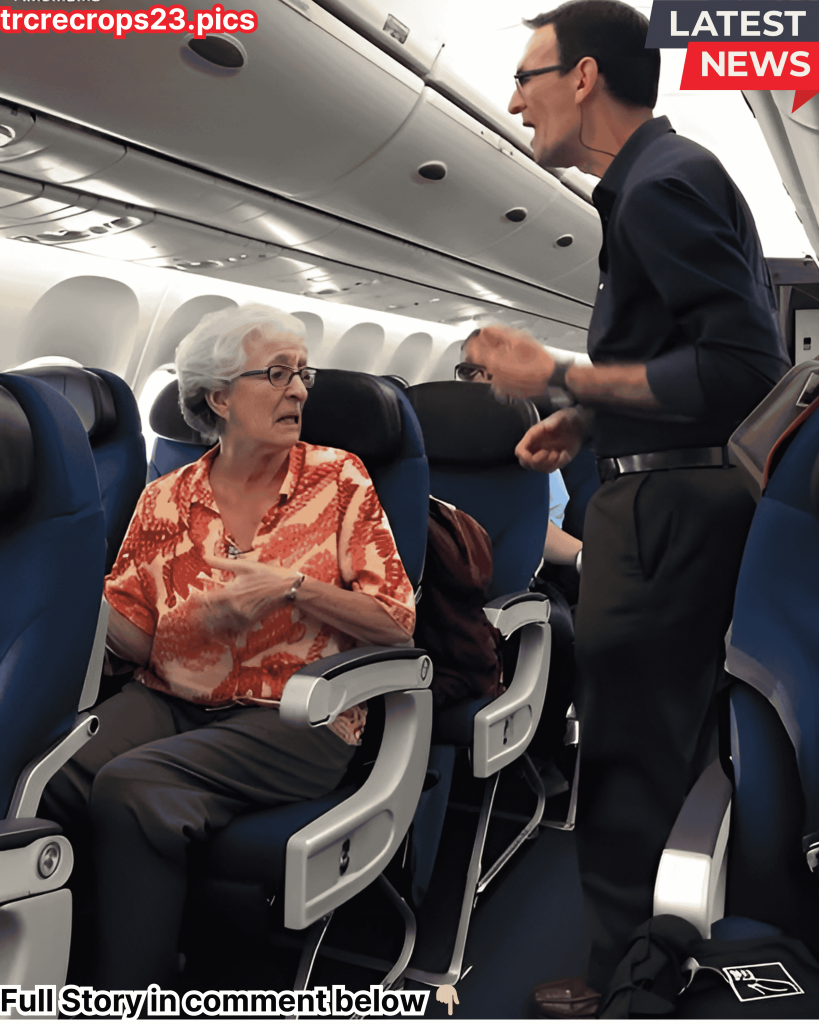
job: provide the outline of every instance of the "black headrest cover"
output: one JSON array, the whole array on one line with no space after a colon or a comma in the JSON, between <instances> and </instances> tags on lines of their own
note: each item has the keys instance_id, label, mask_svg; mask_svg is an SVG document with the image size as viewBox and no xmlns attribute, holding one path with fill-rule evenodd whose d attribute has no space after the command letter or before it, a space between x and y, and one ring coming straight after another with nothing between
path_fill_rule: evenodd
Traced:
<instances>
[{"instance_id":1,"label":"black headrest cover","mask_svg":"<svg viewBox=\"0 0 819 1024\"><path fill-rule=\"evenodd\" d=\"M175 441L190 443L201 445L206 443L198 432L188 425L183 418L179 405L178 380L174 377L162 390L154 401L149 416L149 423L152 430L160 436Z\"/></svg>"},{"instance_id":2,"label":"black headrest cover","mask_svg":"<svg viewBox=\"0 0 819 1024\"><path fill-rule=\"evenodd\" d=\"M352 371L323 369L318 372L315 383L304 406L301 439L310 443L339 448L357 454L367 466L380 465L390 461L399 452L402 441L402 424L399 400L393 388L375 376ZM150 427L156 434L174 441L203 444L202 437L185 423L178 405L178 384L175 378L158 395L150 412Z\"/></svg>"},{"instance_id":3,"label":"black headrest cover","mask_svg":"<svg viewBox=\"0 0 819 1024\"><path fill-rule=\"evenodd\" d=\"M402 443L402 419L398 395L392 387L376 376L353 371L321 369L304 408L301 439L310 443L330 446L353 452L369 467L385 464L399 454Z\"/></svg>"},{"instance_id":4,"label":"black headrest cover","mask_svg":"<svg viewBox=\"0 0 819 1024\"><path fill-rule=\"evenodd\" d=\"M114 401L107 383L100 377L88 370L79 367L54 365L31 367L13 371L17 374L38 379L63 395L77 412L90 440L100 440L116 426L116 413Z\"/></svg>"},{"instance_id":5,"label":"black headrest cover","mask_svg":"<svg viewBox=\"0 0 819 1024\"><path fill-rule=\"evenodd\" d=\"M531 401L521 400L505 406L492 396L489 384L472 384L456 381L442 381L416 385L407 390L407 396L415 411L420 423L429 462L468 465L494 466L517 462L514 449L526 431L540 419Z\"/></svg>"},{"instance_id":6,"label":"black headrest cover","mask_svg":"<svg viewBox=\"0 0 819 1024\"><path fill-rule=\"evenodd\" d=\"M33 477L33 458L34 446L30 427L27 417L14 396L0 385L0 515L7 516L14 513L25 500L30 489Z\"/></svg>"}]
</instances>

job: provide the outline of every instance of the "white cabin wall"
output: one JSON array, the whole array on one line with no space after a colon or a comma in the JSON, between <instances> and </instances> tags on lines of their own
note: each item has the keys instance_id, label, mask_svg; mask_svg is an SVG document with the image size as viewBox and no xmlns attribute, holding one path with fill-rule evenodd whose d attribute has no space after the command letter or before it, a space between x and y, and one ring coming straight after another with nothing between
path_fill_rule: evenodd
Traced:
<instances>
[{"instance_id":1,"label":"white cabin wall","mask_svg":"<svg viewBox=\"0 0 819 1024\"><path fill-rule=\"evenodd\" d=\"M0 340L0 367L8 369L32 358L52 355L72 358L85 365L97 365L122 375L138 395L155 369L173 360L176 345L205 313L234 304L263 302L304 317L311 363L318 366L340 366L378 373L396 372L414 382L435 376L445 352L455 361L453 342L461 340L468 331L464 326L439 324L387 312L373 311L290 293L284 293L232 281L136 265L38 245L0 240L0 316L4 327Z\"/></svg>"}]
</instances>

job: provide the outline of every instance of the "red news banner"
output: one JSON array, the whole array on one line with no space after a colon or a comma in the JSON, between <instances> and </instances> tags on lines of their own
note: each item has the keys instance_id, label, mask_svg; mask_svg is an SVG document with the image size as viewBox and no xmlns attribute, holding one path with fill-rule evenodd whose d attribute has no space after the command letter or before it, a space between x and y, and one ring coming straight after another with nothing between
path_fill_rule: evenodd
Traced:
<instances>
[{"instance_id":1,"label":"red news banner","mask_svg":"<svg viewBox=\"0 0 819 1024\"><path fill-rule=\"evenodd\" d=\"M680 89L794 90L793 110L797 109L819 92L819 5L812 0L774 7L763 0L739 0L731 3L690 0L654 0L646 46L654 48L686 48L686 56Z\"/></svg>"}]
</instances>

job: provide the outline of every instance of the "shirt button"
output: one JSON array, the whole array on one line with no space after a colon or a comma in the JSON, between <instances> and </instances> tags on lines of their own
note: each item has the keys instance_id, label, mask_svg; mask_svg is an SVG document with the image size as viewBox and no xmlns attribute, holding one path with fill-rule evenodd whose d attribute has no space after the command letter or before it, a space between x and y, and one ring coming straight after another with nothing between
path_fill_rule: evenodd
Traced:
<instances>
[{"instance_id":1,"label":"shirt button","mask_svg":"<svg viewBox=\"0 0 819 1024\"><path fill-rule=\"evenodd\" d=\"M604 288L604 283L600 283L599 285L599 289L601 292Z\"/></svg>"}]
</instances>

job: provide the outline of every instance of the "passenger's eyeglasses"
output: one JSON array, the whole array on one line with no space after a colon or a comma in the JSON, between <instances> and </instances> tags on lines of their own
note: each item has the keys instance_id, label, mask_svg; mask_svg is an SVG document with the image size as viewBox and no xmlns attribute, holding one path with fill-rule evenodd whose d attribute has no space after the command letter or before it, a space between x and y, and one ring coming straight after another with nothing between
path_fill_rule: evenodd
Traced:
<instances>
[{"instance_id":1,"label":"passenger's eyeglasses","mask_svg":"<svg viewBox=\"0 0 819 1024\"><path fill-rule=\"evenodd\" d=\"M306 367L295 369L282 365L272 365L266 369L246 371L238 375L233 380L243 377L258 376L266 376L273 387L279 389L284 389L288 387L294 376L299 376L306 389L312 388L315 382L318 371L314 368Z\"/></svg>"},{"instance_id":2,"label":"passenger's eyeglasses","mask_svg":"<svg viewBox=\"0 0 819 1024\"><path fill-rule=\"evenodd\" d=\"M470 382L482 381L483 382L490 382L492 379L492 374L487 371L483 366L469 362L461 362L456 365L454 369L455 379Z\"/></svg>"},{"instance_id":3,"label":"passenger's eyeglasses","mask_svg":"<svg viewBox=\"0 0 819 1024\"><path fill-rule=\"evenodd\" d=\"M521 71L513 75L517 87L519 88L526 84L529 79L536 76L557 71L566 70L562 64L545 67Z\"/></svg>"}]
</instances>

